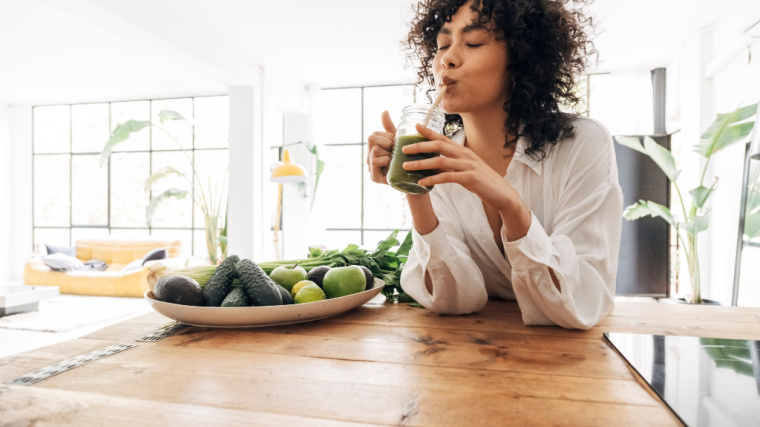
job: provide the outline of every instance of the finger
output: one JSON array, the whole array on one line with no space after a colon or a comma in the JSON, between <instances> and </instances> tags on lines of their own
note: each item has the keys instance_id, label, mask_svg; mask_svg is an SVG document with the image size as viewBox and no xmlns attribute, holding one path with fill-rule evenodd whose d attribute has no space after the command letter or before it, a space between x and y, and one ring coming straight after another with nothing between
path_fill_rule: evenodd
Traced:
<instances>
[{"instance_id":1,"label":"finger","mask_svg":"<svg viewBox=\"0 0 760 427\"><path fill-rule=\"evenodd\" d=\"M406 170L427 170L436 169L450 171L461 171L466 169L467 165L460 160L456 159L438 156L432 158L420 160L404 162L402 166Z\"/></svg>"},{"instance_id":2,"label":"finger","mask_svg":"<svg viewBox=\"0 0 760 427\"><path fill-rule=\"evenodd\" d=\"M469 181L469 172L442 172L419 180L418 184L422 186L429 186L438 184L451 183L458 183L464 185Z\"/></svg>"},{"instance_id":3,"label":"finger","mask_svg":"<svg viewBox=\"0 0 760 427\"><path fill-rule=\"evenodd\" d=\"M372 156L372 160L371 160L373 169L374 168L382 168L389 165L391 161L391 156L387 155L383 156Z\"/></svg>"},{"instance_id":4,"label":"finger","mask_svg":"<svg viewBox=\"0 0 760 427\"><path fill-rule=\"evenodd\" d=\"M430 140L447 140L452 142L449 138L444 135L438 133L418 123L416 126L416 130L424 137Z\"/></svg>"},{"instance_id":5,"label":"finger","mask_svg":"<svg viewBox=\"0 0 760 427\"><path fill-rule=\"evenodd\" d=\"M384 111L381 116L382 124L383 126L386 131L395 135L396 131L396 128L390 117L390 115L388 111Z\"/></svg>"},{"instance_id":6,"label":"finger","mask_svg":"<svg viewBox=\"0 0 760 427\"><path fill-rule=\"evenodd\" d=\"M371 154L373 158L385 156L391 156L391 151L384 148L378 145L374 145L372 149Z\"/></svg>"},{"instance_id":7,"label":"finger","mask_svg":"<svg viewBox=\"0 0 760 427\"><path fill-rule=\"evenodd\" d=\"M392 150L393 142L393 138L388 138L387 136L383 136L374 134L368 137L368 143L371 147L378 146L388 151Z\"/></svg>"},{"instance_id":8,"label":"finger","mask_svg":"<svg viewBox=\"0 0 760 427\"><path fill-rule=\"evenodd\" d=\"M455 143L451 143L441 140L431 140L408 145L402 148L403 153L408 155L424 153L438 153L447 157L456 158L460 158L463 156L462 147Z\"/></svg>"}]
</instances>

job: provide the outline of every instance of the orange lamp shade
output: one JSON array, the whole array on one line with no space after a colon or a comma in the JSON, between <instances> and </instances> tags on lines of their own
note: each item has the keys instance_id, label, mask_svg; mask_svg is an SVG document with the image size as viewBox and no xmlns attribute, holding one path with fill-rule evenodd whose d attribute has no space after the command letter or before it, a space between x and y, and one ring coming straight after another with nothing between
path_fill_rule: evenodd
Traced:
<instances>
[{"instance_id":1,"label":"orange lamp shade","mask_svg":"<svg viewBox=\"0 0 760 427\"><path fill-rule=\"evenodd\" d=\"M287 183L296 183L306 181L307 177L305 169L300 165L294 162L290 159L289 150L284 150L281 162L272 170L271 181L282 184Z\"/></svg>"}]
</instances>

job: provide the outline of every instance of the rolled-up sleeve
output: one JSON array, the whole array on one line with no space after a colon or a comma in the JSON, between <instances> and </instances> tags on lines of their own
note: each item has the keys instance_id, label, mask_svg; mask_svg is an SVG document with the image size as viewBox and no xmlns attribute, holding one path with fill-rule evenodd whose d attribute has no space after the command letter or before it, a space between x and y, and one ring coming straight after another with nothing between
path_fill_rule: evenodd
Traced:
<instances>
[{"instance_id":1,"label":"rolled-up sleeve","mask_svg":"<svg viewBox=\"0 0 760 427\"><path fill-rule=\"evenodd\" d=\"M451 219L452 213L434 190L431 194L431 199L439 224L430 234L420 235L413 227L412 232L413 246L401 275L401 286L404 291L429 310L443 314L464 314L476 312L484 307L488 299L483 274L472 259L461 230ZM429 292L425 284L426 272L430 276L433 292Z\"/></svg>"},{"instance_id":2,"label":"rolled-up sleeve","mask_svg":"<svg viewBox=\"0 0 760 427\"><path fill-rule=\"evenodd\" d=\"M576 149L584 151L568 167L569 172L560 189L550 234L534 215L527 236L509 243L502 227L502 237L506 255L512 266L512 285L526 325L557 325L567 328L589 329L609 313L614 304L615 284L622 220L622 192L618 184L612 140L607 131L597 131L586 137L594 139ZM554 285L549 268L553 271L559 283L560 290Z\"/></svg>"}]
</instances>

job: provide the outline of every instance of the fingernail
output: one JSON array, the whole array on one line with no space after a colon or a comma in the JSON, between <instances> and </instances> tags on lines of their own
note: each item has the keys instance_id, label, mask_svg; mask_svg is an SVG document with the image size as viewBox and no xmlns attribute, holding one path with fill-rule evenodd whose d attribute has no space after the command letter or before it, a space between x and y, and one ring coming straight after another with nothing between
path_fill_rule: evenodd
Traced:
<instances>
[{"instance_id":1,"label":"fingernail","mask_svg":"<svg viewBox=\"0 0 760 427\"><path fill-rule=\"evenodd\" d=\"M408 146L404 146L403 148L402 146L402 152L406 153L408 152L407 147L408 149Z\"/></svg>"}]
</instances>

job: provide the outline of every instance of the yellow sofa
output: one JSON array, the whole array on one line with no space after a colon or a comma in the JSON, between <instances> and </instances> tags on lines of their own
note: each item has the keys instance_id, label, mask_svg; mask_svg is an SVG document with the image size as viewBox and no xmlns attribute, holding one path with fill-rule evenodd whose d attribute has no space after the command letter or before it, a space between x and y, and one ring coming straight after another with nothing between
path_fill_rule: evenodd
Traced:
<instances>
[{"instance_id":1,"label":"yellow sofa","mask_svg":"<svg viewBox=\"0 0 760 427\"><path fill-rule=\"evenodd\" d=\"M32 258L26 263L23 276L24 284L38 286L58 286L61 293L106 296L141 297L148 288L147 277L150 266L158 261L178 267L183 265L193 257L183 256L183 249L180 240L164 240L156 238L131 239L119 238L102 238L100 239L84 239L76 242L77 258L84 262L93 259L104 261L109 267L104 271L71 271L65 272L53 271L38 257ZM143 258L150 250L161 248L167 249L167 260L148 261L141 270L125 272L119 271L132 261ZM197 257L189 265L199 265Z\"/></svg>"}]
</instances>

